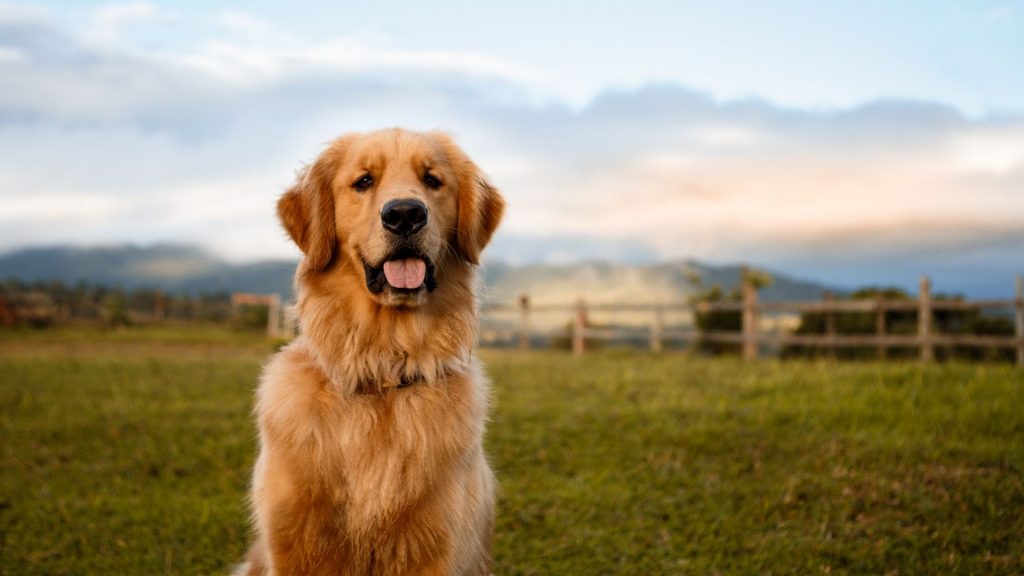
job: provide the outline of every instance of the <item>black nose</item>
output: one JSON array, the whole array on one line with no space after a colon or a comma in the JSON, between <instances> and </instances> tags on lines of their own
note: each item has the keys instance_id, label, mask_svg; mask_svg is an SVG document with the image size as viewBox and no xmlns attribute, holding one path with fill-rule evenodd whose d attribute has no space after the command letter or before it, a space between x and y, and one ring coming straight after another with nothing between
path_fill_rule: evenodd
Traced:
<instances>
[{"instance_id":1,"label":"black nose","mask_svg":"<svg viewBox=\"0 0 1024 576\"><path fill-rule=\"evenodd\" d=\"M414 199L401 199L388 201L381 210L381 217L384 227L391 232L403 236L408 236L417 232L426 225L428 217L427 207L421 201Z\"/></svg>"}]
</instances>

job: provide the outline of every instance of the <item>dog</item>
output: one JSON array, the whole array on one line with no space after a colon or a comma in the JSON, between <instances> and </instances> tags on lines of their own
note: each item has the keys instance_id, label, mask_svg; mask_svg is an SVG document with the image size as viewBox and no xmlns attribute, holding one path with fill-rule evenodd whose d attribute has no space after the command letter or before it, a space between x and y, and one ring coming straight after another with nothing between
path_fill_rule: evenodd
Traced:
<instances>
[{"instance_id":1,"label":"dog","mask_svg":"<svg viewBox=\"0 0 1024 576\"><path fill-rule=\"evenodd\" d=\"M280 222L304 254L294 275L299 335L264 366L254 407L261 445L252 478L251 504L256 536L238 575L484 575L490 572L496 484L482 447L490 388L475 353L477 267L481 253L503 217L505 202L474 162L445 134L389 129L337 138L304 170L276 204Z\"/></svg>"}]
</instances>

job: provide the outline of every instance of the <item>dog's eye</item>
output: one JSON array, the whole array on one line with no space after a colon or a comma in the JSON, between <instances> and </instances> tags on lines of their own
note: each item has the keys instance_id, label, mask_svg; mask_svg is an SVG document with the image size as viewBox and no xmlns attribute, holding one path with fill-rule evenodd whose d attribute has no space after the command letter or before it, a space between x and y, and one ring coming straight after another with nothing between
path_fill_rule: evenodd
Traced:
<instances>
[{"instance_id":1,"label":"dog's eye","mask_svg":"<svg viewBox=\"0 0 1024 576\"><path fill-rule=\"evenodd\" d=\"M374 183L373 177L369 174L364 174L353 183L353 187L356 191L360 192L364 192L372 187Z\"/></svg>"},{"instance_id":2,"label":"dog's eye","mask_svg":"<svg viewBox=\"0 0 1024 576\"><path fill-rule=\"evenodd\" d=\"M428 172L423 176L423 181L426 186L432 189L437 190L443 186L443 182L439 178Z\"/></svg>"}]
</instances>

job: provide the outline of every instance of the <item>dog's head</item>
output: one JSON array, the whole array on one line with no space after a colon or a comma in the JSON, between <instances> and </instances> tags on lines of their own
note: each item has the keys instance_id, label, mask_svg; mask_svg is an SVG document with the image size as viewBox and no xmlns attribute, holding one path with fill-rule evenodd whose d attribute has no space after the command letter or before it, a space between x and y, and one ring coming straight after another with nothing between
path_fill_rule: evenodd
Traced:
<instances>
[{"instance_id":1,"label":"dog's head","mask_svg":"<svg viewBox=\"0 0 1024 576\"><path fill-rule=\"evenodd\" d=\"M456 260L475 265L501 219L505 201L472 161L446 135L439 133L414 133L395 128L371 133L346 135L332 142L316 161L300 173L296 183L278 201L278 214L287 232L304 253L306 273L322 273L340 265L363 274L367 293L381 305L411 307L424 303L431 292L445 281L444 273Z\"/></svg>"}]
</instances>

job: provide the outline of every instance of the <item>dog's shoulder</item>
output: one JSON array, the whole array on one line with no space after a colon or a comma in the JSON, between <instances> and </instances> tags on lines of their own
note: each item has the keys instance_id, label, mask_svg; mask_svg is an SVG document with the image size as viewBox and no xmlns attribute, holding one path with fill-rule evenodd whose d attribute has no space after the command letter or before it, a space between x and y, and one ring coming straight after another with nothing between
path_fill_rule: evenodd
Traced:
<instances>
[{"instance_id":1,"label":"dog's shoulder","mask_svg":"<svg viewBox=\"0 0 1024 576\"><path fill-rule=\"evenodd\" d=\"M332 392L325 375L316 368L311 354L302 344L300 340L296 340L276 353L263 368L257 395L255 410L260 426L272 429L294 427L297 422L309 422L322 407Z\"/></svg>"}]
</instances>

